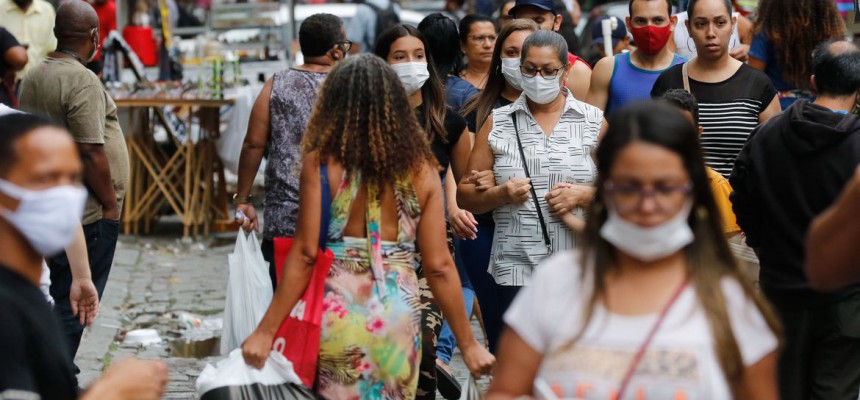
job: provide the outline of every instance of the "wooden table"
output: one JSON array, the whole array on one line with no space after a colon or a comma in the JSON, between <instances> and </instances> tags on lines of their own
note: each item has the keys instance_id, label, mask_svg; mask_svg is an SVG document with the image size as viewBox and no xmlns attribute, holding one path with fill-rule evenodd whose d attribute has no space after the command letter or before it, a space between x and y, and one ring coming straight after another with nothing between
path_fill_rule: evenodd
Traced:
<instances>
[{"instance_id":1,"label":"wooden table","mask_svg":"<svg viewBox=\"0 0 860 400\"><path fill-rule=\"evenodd\" d=\"M115 99L117 107L130 109L130 133L127 137L131 171L130 186L127 191L122 218L125 234L151 233L153 221L165 213L167 207L181 219L183 226L183 237L196 236L202 231L203 235L208 235L212 223L217 220L230 220L223 166L215 150L213 139L220 137L220 107L234 104L233 100L155 98L151 99ZM163 107L186 106L191 108L186 124L188 130L185 140L180 140L164 116ZM158 122L168 131L169 142L165 144L156 142L153 134ZM192 140L191 121L195 115L199 118L200 134L197 141Z\"/></svg>"}]
</instances>

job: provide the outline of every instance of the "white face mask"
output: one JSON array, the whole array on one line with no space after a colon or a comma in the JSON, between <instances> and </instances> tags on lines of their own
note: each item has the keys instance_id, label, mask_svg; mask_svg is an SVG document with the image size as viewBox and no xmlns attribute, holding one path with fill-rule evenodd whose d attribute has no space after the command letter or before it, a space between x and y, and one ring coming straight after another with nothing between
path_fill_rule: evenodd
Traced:
<instances>
[{"instance_id":1,"label":"white face mask","mask_svg":"<svg viewBox=\"0 0 860 400\"><path fill-rule=\"evenodd\" d=\"M608 207L608 218L601 229L600 233L601 237L625 253L643 262L652 262L666 257L673 254L693 242L694 236L687 221L692 207L692 203L690 199L679 213L662 224L653 227L645 228L625 220L612 207Z\"/></svg>"},{"instance_id":2,"label":"white face mask","mask_svg":"<svg viewBox=\"0 0 860 400\"><path fill-rule=\"evenodd\" d=\"M501 58L501 71L508 84L516 90L522 90L522 81L523 77L520 71L520 58Z\"/></svg>"},{"instance_id":3,"label":"white face mask","mask_svg":"<svg viewBox=\"0 0 860 400\"><path fill-rule=\"evenodd\" d=\"M18 230L38 253L46 257L50 257L59 253L73 241L77 227L80 225L87 194L87 190L82 187L67 185L37 191L25 189L4 180L0 179L0 192L20 202L15 211L6 210L0 211L0 215Z\"/></svg>"},{"instance_id":4,"label":"white face mask","mask_svg":"<svg viewBox=\"0 0 860 400\"><path fill-rule=\"evenodd\" d=\"M557 98L561 89L560 82L564 70L560 70L556 79L544 79L539 73L532 77L521 76L521 85L523 91L530 100L538 104L548 104Z\"/></svg>"},{"instance_id":5,"label":"white face mask","mask_svg":"<svg viewBox=\"0 0 860 400\"><path fill-rule=\"evenodd\" d=\"M430 75L427 62L406 62L406 63L391 64L392 69L396 72L402 83L408 96L413 94L423 87L424 83L428 80Z\"/></svg>"}]
</instances>

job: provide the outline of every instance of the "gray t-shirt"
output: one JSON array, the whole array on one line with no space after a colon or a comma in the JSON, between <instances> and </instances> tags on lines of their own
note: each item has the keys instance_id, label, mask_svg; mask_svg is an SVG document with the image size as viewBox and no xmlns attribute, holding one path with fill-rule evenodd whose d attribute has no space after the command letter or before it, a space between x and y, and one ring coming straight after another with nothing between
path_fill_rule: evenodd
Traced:
<instances>
[{"instance_id":1,"label":"gray t-shirt","mask_svg":"<svg viewBox=\"0 0 860 400\"><path fill-rule=\"evenodd\" d=\"M117 107L97 76L77 60L69 58L56 58L48 57L40 64L34 67L21 83L19 99L22 110L50 118L66 126L77 143L86 144L103 144L111 172L111 178L121 211L123 199L129 182L129 157L126 143L117 116ZM97 221L102 218L102 207L90 190L84 213L82 223L86 225Z\"/></svg>"},{"instance_id":2,"label":"gray t-shirt","mask_svg":"<svg viewBox=\"0 0 860 400\"><path fill-rule=\"evenodd\" d=\"M298 216L299 198L299 175L301 164L301 151L300 144L321 85L327 74L323 73L288 69L274 74L270 103L270 134L268 143L269 154L265 172L264 224L263 231L264 238L269 239L294 236Z\"/></svg>"}]
</instances>

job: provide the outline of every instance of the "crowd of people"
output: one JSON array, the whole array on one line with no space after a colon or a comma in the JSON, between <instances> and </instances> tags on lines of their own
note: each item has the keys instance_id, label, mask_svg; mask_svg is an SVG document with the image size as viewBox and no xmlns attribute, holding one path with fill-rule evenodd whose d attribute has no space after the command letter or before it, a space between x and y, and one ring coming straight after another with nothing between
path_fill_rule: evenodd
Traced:
<instances>
[{"instance_id":1,"label":"crowd of people","mask_svg":"<svg viewBox=\"0 0 860 400\"><path fill-rule=\"evenodd\" d=\"M605 33L596 19L592 43L601 48L592 67L563 27L579 7L549 0L501 1L496 15L433 13L415 27L397 22L400 5L394 0L367 0L348 23L328 13L309 16L298 29L304 63L272 75L255 102L242 148L234 203L238 222L246 232L262 231L262 252L269 265L274 297L256 329L241 346L245 362L256 369L265 365L280 325L305 293L323 244L335 256L324 286L316 394L319 398L408 399L460 398L461 388L449 365L456 346L472 376L493 375L486 398L665 399L855 399L860 391L860 205L860 48L849 39L834 0L762 0L750 19L736 13L731 0L691 0L679 11L667 0L629 0L629 17ZM100 39L98 14L87 2L69 0L57 9L52 32L56 49L21 75L13 114L0 118L0 314L10 327L1 331L0 370L0 398L158 398L167 380L163 363L132 360L114 364L87 390L78 389L74 361L83 327L95 317L113 259L129 160L113 101L87 65L96 57ZM251 189L264 155L268 156L262 213ZM279 239L293 240L284 263L276 264ZM478 318L484 337L474 336L470 320ZM16 49L6 59L28 57Z\"/></svg>"}]
</instances>

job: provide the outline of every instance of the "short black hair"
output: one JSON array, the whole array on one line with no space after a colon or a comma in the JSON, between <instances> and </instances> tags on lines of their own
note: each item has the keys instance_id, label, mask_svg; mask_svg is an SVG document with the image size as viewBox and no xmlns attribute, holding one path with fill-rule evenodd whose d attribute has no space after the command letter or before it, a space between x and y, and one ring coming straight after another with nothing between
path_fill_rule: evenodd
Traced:
<instances>
[{"instance_id":1,"label":"short black hair","mask_svg":"<svg viewBox=\"0 0 860 400\"><path fill-rule=\"evenodd\" d=\"M445 79L451 74L458 74L462 65L462 54L460 50L457 24L454 20L440 13L433 13L424 18L417 27L427 40L428 44L428 51L431 53L436 65L440 78Z\"/></svg>"},{"instance_id":2,"label":"short black hair","mask_svg":"<svg viewBox=\"0 0 860 400\"><path fill-rule=\"evenodd\" d=\"M673 15L672 10L672 5L670 0L662 0L666 3L668 15L671 16ZM628 6L628 13L632 19L633 13L632 9L633 3L637 0L630 0ZM639 0L642 1L653 1L655 0ZM661 0L657 0L655 1L660 1Z\"/></svg>"},{"instance_id":3,"label":"short black hair","mask_svg":"<svg viewBox=\"0 0 860 400\"><path fill-rule=\"evenodd\" d=\"M4 127L0 133L0 177L5 177L7 173L15 163L18 157L15 147L19 140L34 130L40 128L48 126L60 128L66 130L62 126L50 120L40 116L24 113L15 113L0 117L0 126Z\"/></svg>"},{"instance_id":4,"label":"short black hair","mask_svg":"<svg viewBox=\"0 0 860 400\"><path fill-rule=\"evenodd\" d=\"M683 89L672 89L665 92L660 98L662 100L685 111L689 111L693 116L694 123L698 128L699 122L699 107L696 97L689 92Z\"/></svg>"},{"instance_id":5,"label":"short black hair","mask_svg":"<svg viewBox=\"0 0 860 400\"><path fill-rule=\"evenodd\" d=\"M331 14L323 13L319 13L310 16L301 23L299 31L299 42L301 51L305 57L316 57L325 55L335 44L344 39L343 21L338 17Z\"/></svg>"},{"instance_id":6,"label":"short black hair","mask_svg":"<svg viewBox=\"0 0 860 400\"><path fill-rule=\"evenodd\" d=\"M692 21L694 15L695 7L700 0L690 0L687 6L688 18L689 21ZM733 13L733 9L732 0L721 0L726 9L730 18Z\"/></svg>"},{"instance_id":7,"label":"short black hair","mask_svg":"<svg viewBox=\"0 0 860 400\"><path fill-rule=\"evenodd\" d=\"M860 90L860 50L854 43L844 40L829 40L817 46L813 52L813 73L815 77L816 87L819 94L842 96L852 94Z\"/></svg>"}]
</instances>

